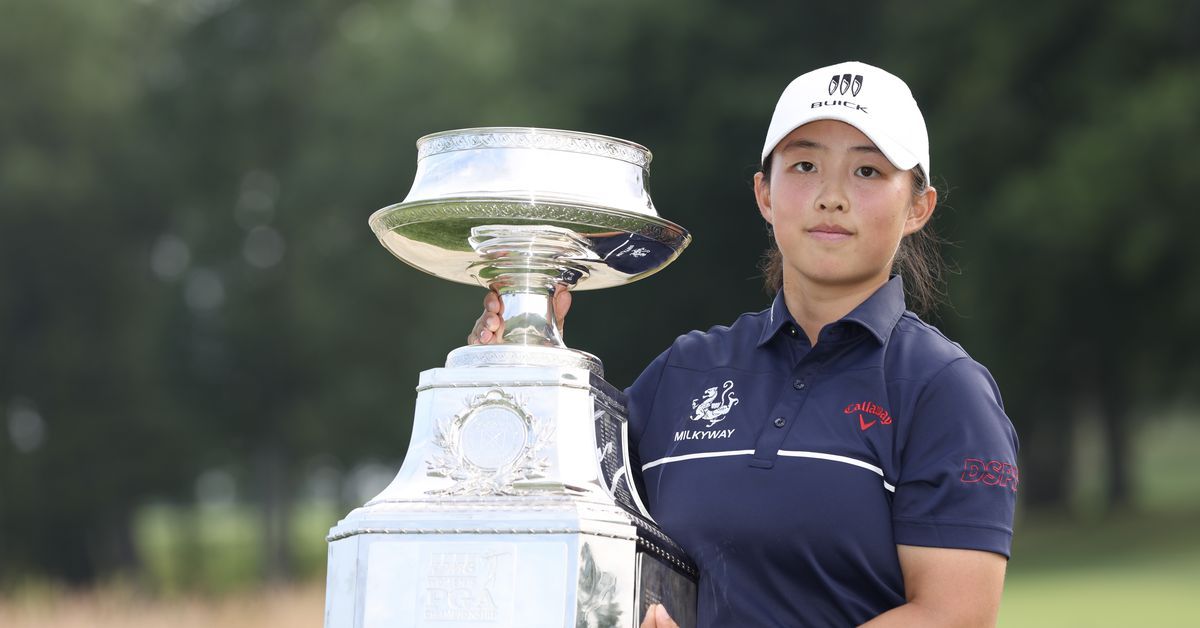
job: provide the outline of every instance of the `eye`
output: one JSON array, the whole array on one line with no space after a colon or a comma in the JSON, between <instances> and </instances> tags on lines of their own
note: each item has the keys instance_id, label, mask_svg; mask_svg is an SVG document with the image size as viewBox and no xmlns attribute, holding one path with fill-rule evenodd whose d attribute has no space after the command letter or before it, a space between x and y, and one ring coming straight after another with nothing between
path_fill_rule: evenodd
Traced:
<instances>
[{"instance_id":1,"label":"eye","mask_svg":"<svg viewBox=\"0 0 1200 628\"><path fill-rule=\"evenodd\" d=\"M793 166L793 169L800 172L815 172L815 165L811 162L805 161L801 161Z\"/></svg>"},{"instance_id":2,"label":"eye","mask_svg":"<svg viewBox=\"0 0 1200 628\"><path fill-rule=\"evenodd\" d=\"M869 166L862 166L857 169L857 174L865 178L871 178L879 176L880 172L876 168Z\"/></svg>"}]
</instances>

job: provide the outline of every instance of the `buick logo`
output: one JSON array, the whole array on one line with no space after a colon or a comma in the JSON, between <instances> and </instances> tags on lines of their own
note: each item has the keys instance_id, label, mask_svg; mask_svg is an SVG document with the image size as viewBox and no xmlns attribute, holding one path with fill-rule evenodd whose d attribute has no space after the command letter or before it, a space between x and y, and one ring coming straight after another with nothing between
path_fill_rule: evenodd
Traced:
<instances>
[{"instance_id":1,"label":"buick logo","mask_svg":"<svg viewBox=\"0 0 1200 628\"><path fill-rule=\"evenodd\" d=\"M828 94L831 95L837 94L844 95L848 92L853 96L857 96L861 90L863 82L863 75L852 75L848 74L836 75L832 77L828 87Z\"/></svg>"}]
</instances>

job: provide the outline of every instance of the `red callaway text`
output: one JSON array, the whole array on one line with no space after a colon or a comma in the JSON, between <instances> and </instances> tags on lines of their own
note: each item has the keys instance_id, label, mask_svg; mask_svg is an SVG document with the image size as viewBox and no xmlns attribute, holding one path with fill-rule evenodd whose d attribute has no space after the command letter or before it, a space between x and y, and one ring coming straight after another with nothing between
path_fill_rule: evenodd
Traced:
<instances>
[{"instance_id":1,"label":"red callaway text","mask_svg":"<svg viewBox=\"0 0 1200 628\"><path fill-rule=\"evenodd\" d=\"M877 404L868 401L856 403L847 406L844 410L844 414L865 413L878 417L879 423L885 425L892 423L892 418L886 410Z\"/></svg>"}]
</instances>

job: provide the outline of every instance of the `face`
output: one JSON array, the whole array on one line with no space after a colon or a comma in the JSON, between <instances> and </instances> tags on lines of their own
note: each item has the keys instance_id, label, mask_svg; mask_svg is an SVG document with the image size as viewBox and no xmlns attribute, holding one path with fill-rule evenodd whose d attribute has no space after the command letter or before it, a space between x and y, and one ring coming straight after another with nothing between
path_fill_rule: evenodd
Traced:
<instances>
[{"instance_id":1,"label":"face","mask_svg":"<svg viewBox=\"0 0 1200 628\"><path fill-rule=\"evenodd\" d=\"M755 190L761 214L772 225L784 262L784 282L850 290L877 287L887 280L893 259L903 236L921 229L931 216L937 193L931 188L914 199L911 172L895 168L863 133L849 124L828 119L804 124L785 137L774 150L769 182L759 173L755 179Z\"/></svg>"}]
</instances>

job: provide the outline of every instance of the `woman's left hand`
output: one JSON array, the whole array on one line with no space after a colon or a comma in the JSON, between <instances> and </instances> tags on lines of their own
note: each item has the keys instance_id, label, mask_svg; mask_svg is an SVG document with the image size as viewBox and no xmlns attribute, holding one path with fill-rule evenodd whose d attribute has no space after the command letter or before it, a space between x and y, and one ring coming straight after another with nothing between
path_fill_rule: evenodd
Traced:
<instances>
[{"instance_id":1,"label":"woman's left hand","mask_svg":"<svg viewBox=\"0 0 1200 628\"><path fill-rule=\"evenodd\" d=\"M679 628L677 624L671 618L662 604L653 604L647 610L646 615L639 628Z\"/></svg>"}]
</instances>

